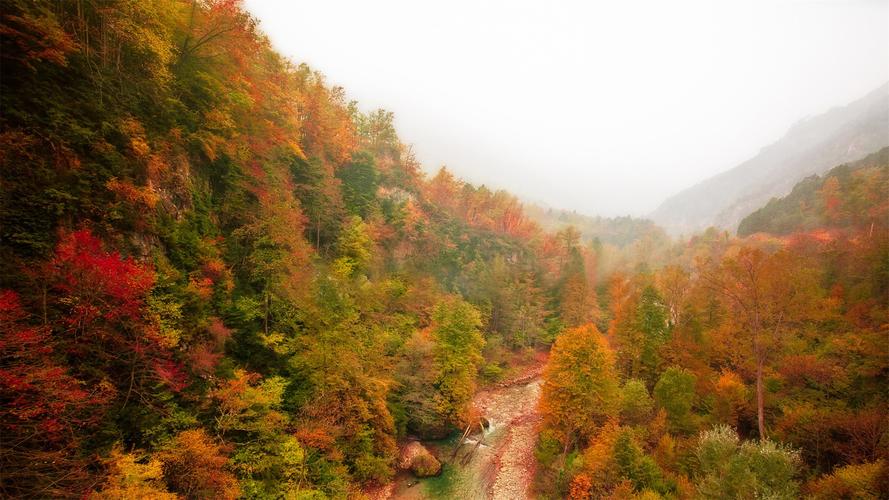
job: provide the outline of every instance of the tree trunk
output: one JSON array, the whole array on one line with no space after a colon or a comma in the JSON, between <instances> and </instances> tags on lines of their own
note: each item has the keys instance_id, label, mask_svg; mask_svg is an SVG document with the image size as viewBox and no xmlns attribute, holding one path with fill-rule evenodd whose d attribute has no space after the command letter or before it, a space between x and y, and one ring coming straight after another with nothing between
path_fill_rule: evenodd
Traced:
<instances>
[{"instance_id":1,"label":"tree trunk","mask_svg":"<svg viewBox=\"0 0 889 500\"><path fill-rule=\"evenodd\" d=\"M758 429L760 440L766 439L767 437L765 429L764 416L764 398L763 375L763 360L761 355L758 352L756 355L757 359L756 376L756 391L757 417Z\"/></svg>"},{"instance_id":2,"label":"tree trunk","mask_svg":"<svg viewBox=\"0 0 889 500\"><path fill-rule=\"evenodd\" d=\"M48 325L47 301L47 288L45 283L42 288L42 301L43 323L44 326Z\"/></svg>"},{"instance_id":3,"label":"tree trunk","mask_svg":"<svg viewBox=\"0 0 889 500\"><path fill-rule=\"evenodd\" d=\"M266 289L265 296L265 303L264 326L264 331L267 336L269 332L270 296L269 293Z\"/></svg>"}]
</instances>

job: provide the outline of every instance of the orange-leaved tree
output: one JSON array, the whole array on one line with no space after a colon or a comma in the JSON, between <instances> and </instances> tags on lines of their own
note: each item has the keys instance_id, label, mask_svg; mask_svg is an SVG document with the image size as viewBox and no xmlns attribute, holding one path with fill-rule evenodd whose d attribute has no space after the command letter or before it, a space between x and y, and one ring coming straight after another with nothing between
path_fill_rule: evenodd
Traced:
<instances>
[{"instance_id":1,"label":"orange-leaved tree","mask_svg":"<svg viewBox=\"0 0 889 500\"><path fill-rule=\"evenodd\" d=\"M544 373L540 410L545 426L553 430L562 441L566 450L575 440L588 441L609 418L616 417L619 410L620 394L614 363L614 355L600 332L592 324L566 330L558 337L552 349L549 361Z\"/></svg>"},{"instance_id":2,"label":"orange-leaved tree","mask_svg":"<svg viewBox=\"0 0 889 500\"><path fill-rule=\"evenodd\" d=\"M742 247L735 256L727 256L719 264L707 263L702 266L701 278L705 286L720 296L726 309L732 313L727 316L729 333L726 339L735 339L739 344L737 353L748 353L754 365L758 430L760 438L766 438L764 407L764 369L770 353L777 351L785 339L805 322L817 320L828 310L829 303L824 300L820 285L818 269L808 265L802 257L784 249L771 254L756 248Z\"/></svg>"}]
</instances>

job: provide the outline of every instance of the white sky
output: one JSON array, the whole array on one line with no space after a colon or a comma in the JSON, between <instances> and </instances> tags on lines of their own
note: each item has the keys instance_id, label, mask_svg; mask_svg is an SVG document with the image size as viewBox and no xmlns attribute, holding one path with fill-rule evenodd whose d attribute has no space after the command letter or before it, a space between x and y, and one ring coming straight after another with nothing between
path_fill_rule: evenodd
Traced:
<instances>
[{"instance_id":1,"label":"white sky","mask_svg":"<svg viewBox=\"0 0 889 500\"><path fill-rule=\"evenodd\" d=\"M716 0L694 1L494 1L472 0L423 1L245 0L278 51L323 72L332 84L344 86L350 99L357 99L362 109L384 108L394 112L400 138L412 146L429 173L444 165L467 180L509 190L526 199L597 215L646 214L671 194L749 158L800 119L852 101L889 80L889 1Z\"/></svg>"}]
</instances>

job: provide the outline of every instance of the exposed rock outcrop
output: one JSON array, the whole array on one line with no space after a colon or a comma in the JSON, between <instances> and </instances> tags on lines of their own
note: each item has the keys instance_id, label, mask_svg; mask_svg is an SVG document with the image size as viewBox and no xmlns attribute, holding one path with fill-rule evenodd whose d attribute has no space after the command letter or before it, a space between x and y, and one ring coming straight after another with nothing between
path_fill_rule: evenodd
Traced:
<instances>
[{"instance_id":1,"label":"exposed rock outcrop","mask_svg":"<svg viewBox=\"0 0 889 500\"><path fill-rule=\"evenodd\" d=\"M410 470L416 477L425 477L434 476L440 473L441 469L441 464L419 441L410 441L401 448L398 464L399 468L406 470Z\"/></svg>"}]
</instances>

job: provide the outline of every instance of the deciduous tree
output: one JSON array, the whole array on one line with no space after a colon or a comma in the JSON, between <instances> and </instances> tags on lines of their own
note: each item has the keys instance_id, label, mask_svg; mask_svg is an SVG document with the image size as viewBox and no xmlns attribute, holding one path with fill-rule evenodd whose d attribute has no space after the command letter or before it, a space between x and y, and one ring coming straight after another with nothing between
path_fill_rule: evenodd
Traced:
<instances>
[{"instance_id":1,"label":"deciduous tree","mask_svg":"<svg viewBox=\"0 0 889 500\"><path fill-rule=\"evenodd\" d=\"M578 440L585 444L609 418L616 416L619 410L620 394L614 367L613 354L602 336L594 326L587 325L565 330L555 341L545 372L540 404L544 425L556 431L565 447Z\"/></svg>"},{"instance_id":2,"label":"deciduous tree","mask_svg":"<svg viewBox=\"0 0 889 500\"><path fill-rule=\"evenodd\" d=\"M757 418L758 430L761 438L766 438L764 372L769 353L778 351L784 340L801 324L823 315L829 304L823 300L823 294L819 285L819 272L798 256L784 250L771 254L755 248L742 247L736 255L727 257L719 264L705 264L701 270L701 278L706 286L721 296L726 306L731 312L732 325L731 336L742 342L740 347L750 352L755 368Z\"/></svg>"}]
</instances>

